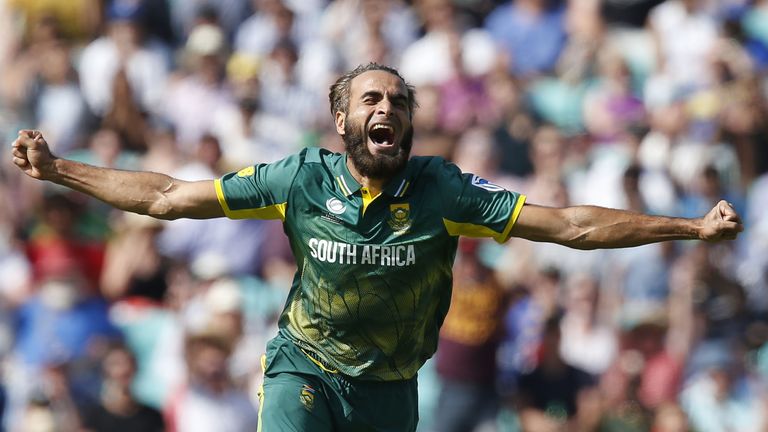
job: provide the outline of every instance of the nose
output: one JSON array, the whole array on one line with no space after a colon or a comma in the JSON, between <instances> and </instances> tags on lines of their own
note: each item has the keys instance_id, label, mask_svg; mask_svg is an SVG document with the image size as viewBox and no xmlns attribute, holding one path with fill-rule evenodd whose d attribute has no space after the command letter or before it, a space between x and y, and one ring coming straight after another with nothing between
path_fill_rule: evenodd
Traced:
<instances>
[{"instance_id":1,"label":"nose","mask_svg":"<svg viewBox=\"0 0 768 432\"><path fill-rule=\"evenodd\" d=\"M391 102L387 97L383 97L376 107L376 115L382 115L387 117L393 114L393 107Z\"/></svg>"}]
</instances>

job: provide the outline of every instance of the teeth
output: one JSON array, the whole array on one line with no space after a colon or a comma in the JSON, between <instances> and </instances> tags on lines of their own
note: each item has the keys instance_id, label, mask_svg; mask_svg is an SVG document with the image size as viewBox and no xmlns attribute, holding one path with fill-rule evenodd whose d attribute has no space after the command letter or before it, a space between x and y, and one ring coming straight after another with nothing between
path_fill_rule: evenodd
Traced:
<instances>
[{"instance_id":1,"label":"teeth","mask_svg":"<svg viewBox=\"0 0 768 432\"><path fill-rule=\"evenodd\" d=\"M393 130L393 128L389 126L381 124L375 124L371 129L371 130L384 129L391 131Z\"/></svg>"}]
</instances>

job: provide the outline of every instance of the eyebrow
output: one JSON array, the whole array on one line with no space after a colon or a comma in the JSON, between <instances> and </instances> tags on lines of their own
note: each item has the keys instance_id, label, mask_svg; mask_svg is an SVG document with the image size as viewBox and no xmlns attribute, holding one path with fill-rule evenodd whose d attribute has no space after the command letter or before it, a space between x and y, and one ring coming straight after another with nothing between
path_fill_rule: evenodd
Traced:
<instances>
[{"instance_id":1,"label":"eyebrow","mask_svg":"<svg viewBox=\"0 0 768 432\"><path fill-rule=\"evenodd\" d=\"M408 102L408 97L402 93L398 92L391 95L389 100L400 102ZM377 90L369 90L361 95L360 99L364 99L367 97L382 97L382 92Z\"/></svg>"}]
</instances>

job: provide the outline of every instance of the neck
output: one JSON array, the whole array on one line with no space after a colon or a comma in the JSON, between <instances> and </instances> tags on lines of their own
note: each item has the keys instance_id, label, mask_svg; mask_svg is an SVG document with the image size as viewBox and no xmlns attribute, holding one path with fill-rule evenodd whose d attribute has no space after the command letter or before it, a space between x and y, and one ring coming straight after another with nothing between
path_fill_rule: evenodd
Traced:
<instances>
[{"instance_id":1,"label":"neck","mask_svg":"<svg viewBox=\"0 0 768 432\"><path fill-rule=\"evenodd\" d=\"M351 158L347 158L346 163L349 170L351 174L361 185L361 186L366 188L370 191L371 195L375 196L379 194L389 179L390 178L374 178L362 175L357 169L354 164Z\"/></svg>"}]
</instances>

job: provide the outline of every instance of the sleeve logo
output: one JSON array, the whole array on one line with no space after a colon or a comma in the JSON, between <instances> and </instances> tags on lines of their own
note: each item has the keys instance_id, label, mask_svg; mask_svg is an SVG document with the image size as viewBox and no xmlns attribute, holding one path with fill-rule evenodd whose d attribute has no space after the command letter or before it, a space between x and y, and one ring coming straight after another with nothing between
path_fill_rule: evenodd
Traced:
<instances>
[{"instance_id":1,"label":"sleeve logo","mask_svg":"<svg viewBox=\"0 0 768 432\"><path fill-rule=\"evenodd\" d=\"M500 192L505 190L504 188L488 181L488 180L482 178L476 175L472 175L471 184L476 187L486 190L490 192Z\"/></svg>"},{"instance_id":2,"label":"sleeve logo","mask_svg":"<svg viewBox=\"0 0 768 432\"><path fill-rule=\"evenodd\" d=\"M240 177L245 177L252 176L255 172L255 166L251 166L249 167L244 168L237 172L237 176Z\"/></svg>"},{"instance_id":3,"label":"sleeve logo","mask_svg":"<svg viewBox=\"0 0 768 432\"><path fill-rule=\"evenodd\" d=\"M331 198L326 201L326 207L330 212L334 214L339 215L344 213L346 209L345 205L337 198Z\"/></svg>"}]
</instances>

